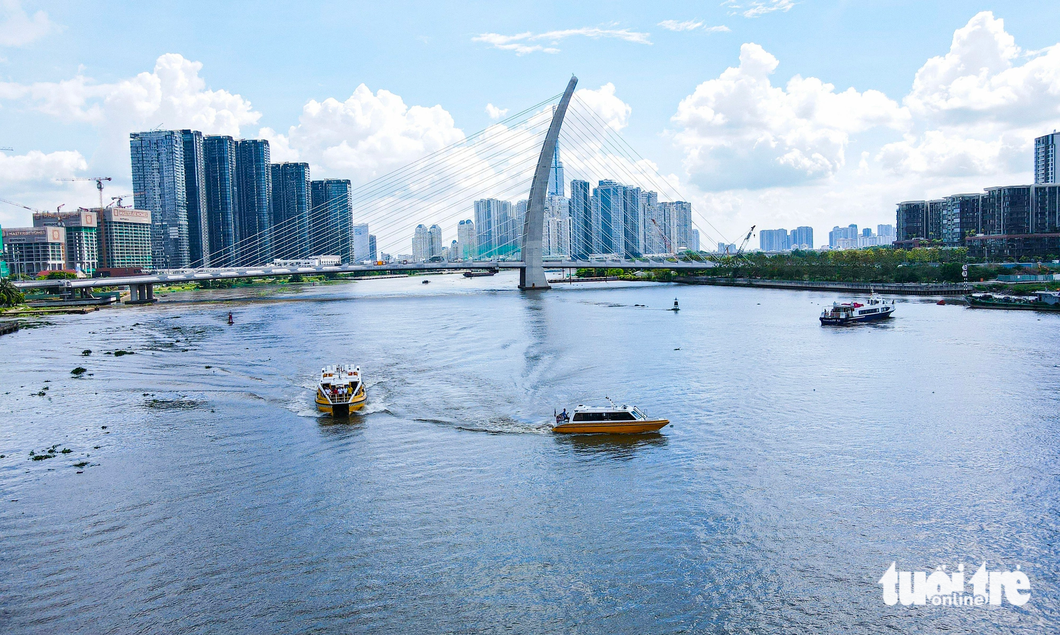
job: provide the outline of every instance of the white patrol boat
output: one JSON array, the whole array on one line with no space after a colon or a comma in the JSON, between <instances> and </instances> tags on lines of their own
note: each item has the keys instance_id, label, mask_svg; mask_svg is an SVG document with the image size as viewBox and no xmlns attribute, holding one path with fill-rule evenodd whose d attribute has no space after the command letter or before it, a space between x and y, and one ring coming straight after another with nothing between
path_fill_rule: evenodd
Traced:
<instances>
[{"instance_id":1,"label":"white patrol boat","mask_svg":"<svg viewBox=\"0 0 1060 635\"><path fill-rule=\"evenodd\" d=\"M891 317L895 309L893 299L889 304L874 292L865 304L854 302L834 302L831 308L824 309L820 317L821 325L842 325L886 319Z\"/></svg>"},{"instance_id":2,"label":"white patrol boat","mask_svg":"<svg viewBox=\"0 0 1060 635\"><path fill-rule=\"evenodd\" d=\"M569 416L566 412L556 415L556 423L551 430L556 433L586 434L591 433L624 434L654 432L669 424L668 420L648 417L636 407L624 405L620 407L611 402L609 406L597 407L578 405Z\"/></svg>"},{"instance_id":3,"label":"white patrol boat","mask_svg":"<svg viewBox=\"0 0 1060 635\"><path fill-rule=\"evenodd\" d=\"M362 408L366 401L366 392L359 366L341 365L329 365L322 368L316 396L316 405L320 411L330 414L334 417L348 417L350 412Z\"/></svg>"}]
</instances>

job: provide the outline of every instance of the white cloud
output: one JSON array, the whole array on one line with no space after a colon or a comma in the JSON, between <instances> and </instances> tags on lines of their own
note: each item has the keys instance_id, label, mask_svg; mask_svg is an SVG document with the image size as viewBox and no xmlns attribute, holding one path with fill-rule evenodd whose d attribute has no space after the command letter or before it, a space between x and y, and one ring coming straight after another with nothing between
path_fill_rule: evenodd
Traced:
<instances>
[{"instance_id":1,"label":"white cloud","mask_svg":"<svg viewBox=\"0 0 1060 635\"><path fill-rule=\"evenodd\" d=\"M252 109L250 102L225 90L209 90L200 76L201 63L188 60L178 54L164 54L158 58L153 71L140 73L134 77L111 84L99 84L80 74L69 80L28 84L0 83L0 100L16 100L66 123L85 122L117 130L124 134L132 131L163 125L168 128L194 128L206 133L238 135L241 126L256 123L261 114Z\"/></svg>"},{"instance_id":2,"label":"white cloud","mask_svg":"<svg viewBox=\"0 0 1060 635\"><path fill-rule=\"evenodd\" d=\"M1005 174L1029 170L1033 138L1055 128L1060 120L1060 45L1054 45L1027 56L1004 29L1004 21L985 11L973 16L966 25L955 32L948 53L928 60L917 72L910 93L902 100L914 117L915 130L900 141L884 145L877 159L891 172L951 176Z\"/></svg>"},{"instance_id":3,"label":"white cloud","mask_svg":"<svg viewBox=\"0 0 1060 635\"><path fill-rule=\"evenodd\" d=\"M495 106L491 103L488 103L486 107L486 111L490 119L494 120L498 120L505 116L509 111L509 109L502 109Z\"/></svg>"},{"instance_id":4,"label":"white cloud","mask_svg":"<svg viewBox=\"0 0 1060 635\"><path fill-rule=\"evenodd\" d=\"M270 152L270 159L273 163L292 162L300 161L300 153L295 149L290 146L290 139L286 136L269 127L264 127L259 129L255 138L269 140Z\"/></svg>"},{"instance_id":5,"label":"white cloud","mask_svg":"<svg viewBox=\"0 0 1060 635\"><path fill-rule=\"evenodd\" d=\"M534 52L557 53L561 50L556 48L561 40L574 36L588 37L592 39L609 38L617 39L633 43L650 45L649 34L622 29L604 29L593 27L551 31L537 34L527 32L511 35L506 35L494 33L486 33L473 37L472 41L488 44L498 49L514 51L519 56ZM536 42L548 42L551 46L534 43Z\"/></svg>"},{"instance_id":6,"label":"white cloud","mask_svg":"<svg viewBox=\"0 0 1060 635\"><path fill-rule=\"evenodd\" d=\"M754 18L769 13L779 11L786 12L793 8L796 3L792 0L752 0L748 3L741 0L728 0L722 5L732 8L734 12L749 18Z\"/></svg>"},{"instance_id":7,"label":"white cloud","mask_svg":"<svg viewBox=\"0 0 1060 635\"><path fill-rule=\"evenodd\" d=\"M0 46L13 47L23 46L54 32L60 31L60 27L53 23L46 12L38 10L31 17L22 6L20 0L2 0L0 4Z\"/></svg>"},{"instance_id":8,"label":"white cloud","mask_svg":"<svg viewBox=\"0 0 1060 635\"><path fill-rule=\"evenodd\" d=\"M82 190L88 195L88 189L83 183L63 184L55 179L73 177L87 169L87 162L79 151L60 151L45 153L34 150L21 155L13 155L0 152L0 185L3 189L3 198L35 208L51 209L55 199L45 193L67 186ZM29 224L30 212L10 205L0 205L0 226L24 226Z\"/></svg>"},{"instance_id":9,"label":"white cloud","mask_svg":"<svg viewBox=\"0 0 1060 635\"><path fill-rule=\"evenodd\" d=\"M301 160L310 162L314 170L321 169L326 173L364 182L464 138L463 132L457 128L451 115L439 105L431 107L407 106L399 95L381 89L374 94L362 83L346 101L329 98L322 101L311 100L305 104L297 125L291 127L285 137L279 136Z\"/></svg>"},{"instance_id":10,"label":"white cloud","mask_svg":"<svg viewBox=\"0 0 1060 635\"><path fill-rule=\"evenodd\" d=\"M610 82L596 90L588 89L580 89L576 91L574 96L582 103L598 115L609 126L617 131L627 127L632 110L631 106L626 103L616 96L616 87Z\"/></svg>"},{"instance_id":11,"label":"white cloud","mask_svg":"<svg viewBox=\"0 0 1060 635\"><path fill-rule=\"evenodd\" d=\"M836 93L835 87L816 78L793 77L785 87L774 86L770 79L779 61L757 44L749 43L741 47L739 67L726 69L718 78L700 84L692 94L681 101L672 121L680 127L674 138L685 154L685 167L694 180L709 189L727 189L737 187L763 187L772 184L795 184L832 176L844 165L846 148L851 134L880 126L900 129L907 125L909 113L880 92L871 90L859 93L852 88Z\"/></svg>"},{"instance_id":12,"label":"white cloud","mask_svg":"<svg viewBox=\"0 0 1060 635\"><path fill-rule=\"evenodd\" d=\"M702 21L690 20L681 22L674 20L664 20L657 25L667 30L678 32L700 30L710 33L721 32L730 32L729 28L723 25L713 26L706 26Z\"/></svg>"}]
</instances>

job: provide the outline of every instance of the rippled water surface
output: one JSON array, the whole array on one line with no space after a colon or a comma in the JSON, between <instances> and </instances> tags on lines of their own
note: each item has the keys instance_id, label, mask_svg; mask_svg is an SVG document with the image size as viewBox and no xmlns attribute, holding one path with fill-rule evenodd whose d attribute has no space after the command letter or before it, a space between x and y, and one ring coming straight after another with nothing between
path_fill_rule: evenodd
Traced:
<instances>
[{"instance_id":1,"label":"rippled water surface","mask_svg":"<svg viewBox=\"0 0 1060 635\"><path fill-rule=\"evenodd\" d=\"M1060 628L1060 315L974 310L900 298L895 320L877 326L821 328L816 317L831 295L771 290L599 283L565 286L535 296L518 293L511 273L490 278L395 279L288 289L171 294L154 306L48 318L48 324L0 339L0 632L573 632L600 633L758 632L1057 632ZM1031 578L1031 599L1024 607L887 607L877 582L893 560L905 571L985 562L992 570L1021 568ZM553 436L547 428L553 409L603 401L606 395L674 421L660 434L629 438ZM316 373L324 362L360 363L369 385L369 409L345 424L318 417L311 402ZM665 310L679 296L680 314Z\"/></svg>"}]
</instances>

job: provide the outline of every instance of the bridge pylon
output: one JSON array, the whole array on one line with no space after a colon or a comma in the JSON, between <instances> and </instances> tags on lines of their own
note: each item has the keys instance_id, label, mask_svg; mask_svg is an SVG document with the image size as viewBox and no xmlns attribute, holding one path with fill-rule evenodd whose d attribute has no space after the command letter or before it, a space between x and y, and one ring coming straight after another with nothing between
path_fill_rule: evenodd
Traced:
<instances>
[{"instance_id":1,"label":"bridge pylon","mask_svg":"<svg viewBox=\"0 0 1060 635\"><path fill-rule=\"evenodd\" d=\"M544 210L551 163L566 110L578 81L576 76L572 76L553 115L536 168L530 190L522 237L522 259L525 265L520 271L520 289L543 290L550 288L543 267L543 250Z\"/></svg>"}]
</instances>

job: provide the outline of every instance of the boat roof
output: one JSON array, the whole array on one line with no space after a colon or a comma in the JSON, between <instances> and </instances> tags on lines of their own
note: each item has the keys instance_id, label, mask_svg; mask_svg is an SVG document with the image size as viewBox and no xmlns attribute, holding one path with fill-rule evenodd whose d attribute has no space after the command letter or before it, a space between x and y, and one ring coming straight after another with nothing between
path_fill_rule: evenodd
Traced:
<instances>
[{"instance_id":1,"label":"boat roof","mask_svg":"<svg viewBox=\"0 0 1060 635\"><path fill-rule=\"evenodd\" d=\"M335 380L350 379L359 377L359 367L352 364L340 364L336 365L328 365L323 367L321 371L321 380Z\"/></svg>"},{"instance_id":2,"label":"boat roof","mask_svg":"<svg viewBox=\"0 0 1060 635\"><path fill-rule=\"evenodd\" d=\"M591 406L579 405L574 408L574 412L631 412L635 410L635 406L621 405L623 406Z\"/></svg>"}]
</instances>

